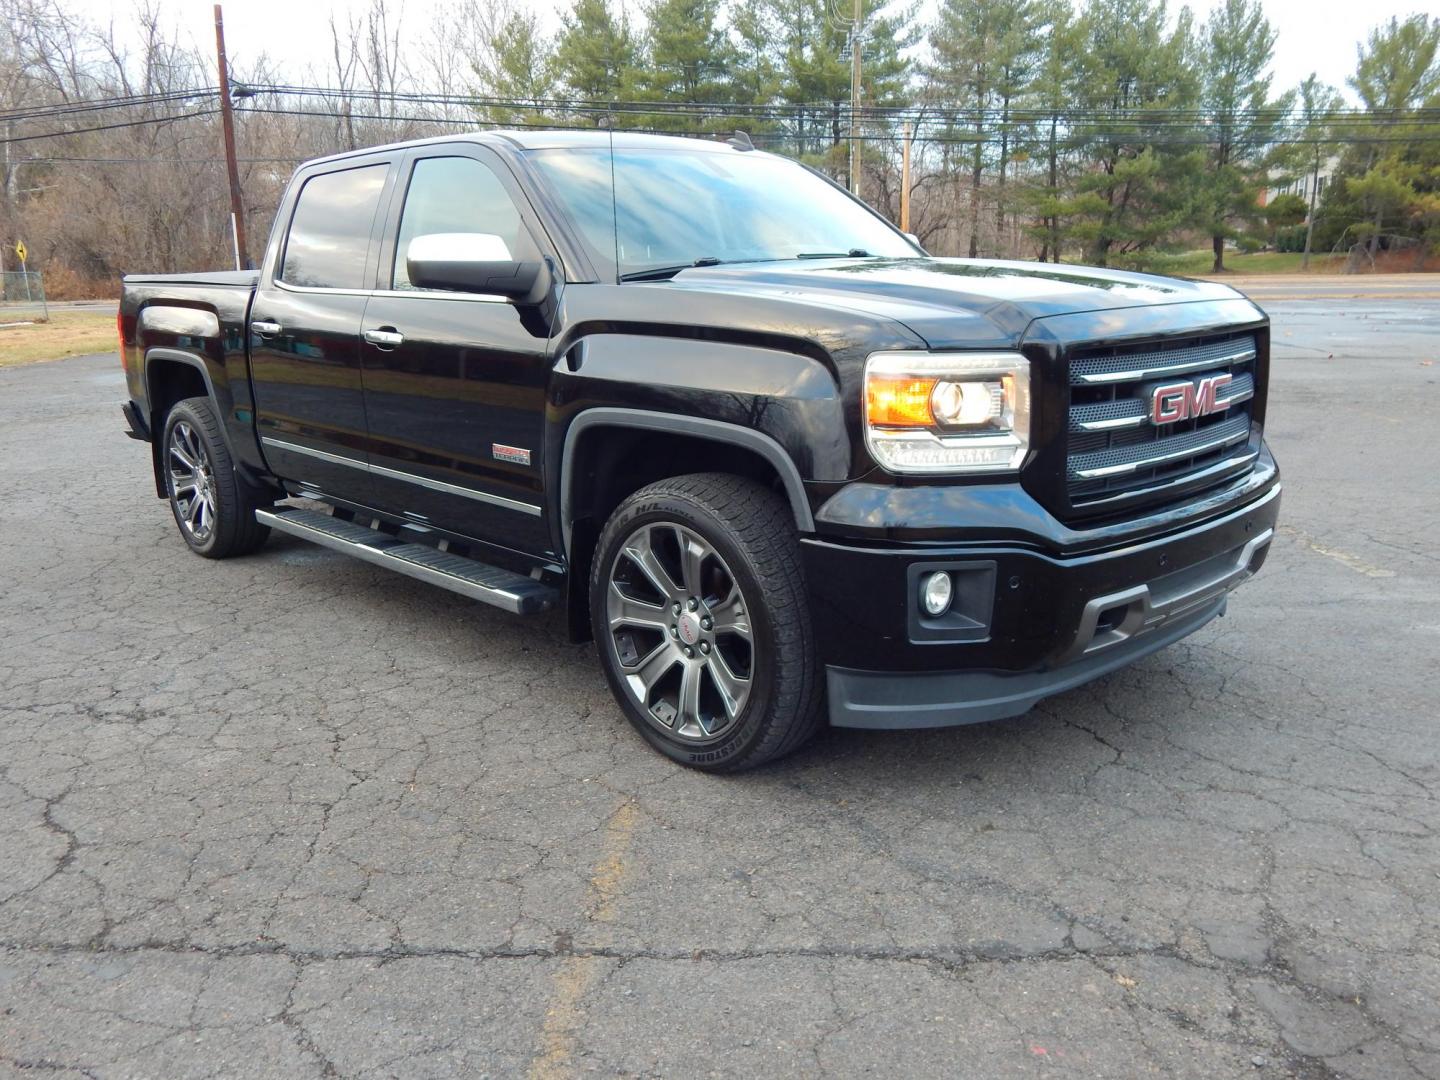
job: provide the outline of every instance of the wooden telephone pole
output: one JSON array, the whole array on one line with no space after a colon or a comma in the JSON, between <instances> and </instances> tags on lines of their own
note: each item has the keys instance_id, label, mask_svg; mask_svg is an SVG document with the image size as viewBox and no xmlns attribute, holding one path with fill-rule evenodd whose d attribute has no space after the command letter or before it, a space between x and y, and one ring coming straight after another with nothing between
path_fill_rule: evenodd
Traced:
<instances>
[{"instance_id":1,"label":"wooden telephone pole","mask_svg":"<svg viewBox=\"0 0 1440 1080\"><path fill-rule=\"evenodd\" d=\"M236 155L233 114L229 83L228 65L224 39L222 5L215 4L214 9L221 115L232 210L232 234L237 270L249 267L244 218L244 210Z\"/></svg>"},{"instance_id":2,"label":"wooden telephone pole","mask_svg":"<svg viewBox=\"0 0 1440 1080\"><path fill-rule=\"evenodd\" d=\"M902 124L902 162L900 200L900 228L902 232L910 233L911 146L912 142L911 124L907 121Z\"/></svg>"},{"instance_id":3,"label":"wooden telephone pole","mask_svg":"<svg viewBox=\"0 0 1440 1080\"><path fill-rule=\"evenodd\" d=\"M861 194L860 175L861 171L860 118L859 112L861 92L862 36L862 0L854 0L854 12L851 35L851 113L849 169L852 194L859 198Z\"/></svg>"}]
</instances>

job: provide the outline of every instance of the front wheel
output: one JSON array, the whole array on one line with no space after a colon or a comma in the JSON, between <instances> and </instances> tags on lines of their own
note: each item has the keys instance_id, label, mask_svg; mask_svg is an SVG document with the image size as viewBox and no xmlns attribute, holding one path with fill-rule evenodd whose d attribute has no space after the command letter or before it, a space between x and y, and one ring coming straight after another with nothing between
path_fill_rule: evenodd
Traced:
<instances>
[{"instance_id":1,"label":"front wheel","mask_svg":"<svg viewBox=\"0 0 1440 1080\"><path fill-rule=\"evenodd\" d=\"M208 398L196 397L180 401L169 411L164 429L161 453L169 503L182 536L193 552L208 558L224 558L253 552L263 544L270 530L255 520L254 510L270 502L260 497L237 475L214 408Z\"/></svg>"},{"instance_id":2,"label":"front wheel","mask_svg":"<svg viewBox=\"0 0 1440 1080\"><path fill-rule=\"evenodd\" d=\"M821 691L797 534L788 506L767 488L739 476L711 473L661 480L634 493L615 510L598 541L590 588L592 626L607 679L627 718L656 749L678 762L709 771L739 771L791 752L809 738L819 725Z\"/></svg>"}]
</instances>

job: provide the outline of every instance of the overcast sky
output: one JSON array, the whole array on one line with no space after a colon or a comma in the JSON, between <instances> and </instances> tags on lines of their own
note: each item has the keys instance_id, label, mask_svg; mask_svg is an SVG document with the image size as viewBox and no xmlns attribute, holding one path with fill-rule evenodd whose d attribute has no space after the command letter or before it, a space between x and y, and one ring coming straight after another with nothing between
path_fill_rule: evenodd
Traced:
<instances>
[{"instance_id":1,"label":"overcast sky","mask_svg":"<svg viewBox=\"0 0 1440 1080\"><path fill-rule=\"evenodd\" d=\"M1344 85L1355 64L1356 48L1371 28L1396 15L1403 17L1418 11L1440 16L1440 0L1264 0L1265 10L1278 35L1273 67L1277 91L1296 85L1312 71L1353 98ZM227 45L235 63L263 51L285 64L295 64L294 78L298 80L311 60L323 60L330 10L362 9L365 0L230 0L224 5ZM165 10L198 42L213 50L212 0L162 0ZM131 9L129 0L68 0L69 6L123 26ZM413 27L442 0L407 0L405 23ZM1189 5L1201 21L1218 0L1193 0ZM545 14L553 13L557 5L531 0ZM937 0L924 0L922 10L933 11Z\"/></svg>"}]
</instances>

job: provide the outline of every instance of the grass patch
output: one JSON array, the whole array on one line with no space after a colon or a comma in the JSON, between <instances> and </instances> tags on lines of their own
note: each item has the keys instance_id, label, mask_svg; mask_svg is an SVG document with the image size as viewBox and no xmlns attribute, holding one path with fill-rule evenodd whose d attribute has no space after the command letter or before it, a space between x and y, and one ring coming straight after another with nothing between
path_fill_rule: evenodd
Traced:
<instances>
[{"instance_id":1,"label":"grass patch","mask_svg":"<svg viewBox=\"0 0 1440 1080\"><path fill-rule=\"evenodd\" d=\"M0 328L0 368L74 356L116 351L118 344L115 317L112 313L81 311L53 311L50 320L26 326ZM0 324L11 318L0 313Z\"/></svg>"},{"instance_id":2,"label":"grass patch","mask_svg":"<svg viewBox=\"0 0 1440 1080\"><path fill-rule=\"evenodd\" d=\"M1303 253L1262 252L1251 254L1227 252L1224 260L1227 271L1237 274L1293 274L1304 273L1323 274L1336 272L1344 261L1343 257L1334 258L1328 255L1312 254L1308 269L1302 270ZM1163 272L1183 276L1210 276L1213 263L1213 253L1208 250L1185 253L1166 260Z\"/></svg>"}]
</instances>

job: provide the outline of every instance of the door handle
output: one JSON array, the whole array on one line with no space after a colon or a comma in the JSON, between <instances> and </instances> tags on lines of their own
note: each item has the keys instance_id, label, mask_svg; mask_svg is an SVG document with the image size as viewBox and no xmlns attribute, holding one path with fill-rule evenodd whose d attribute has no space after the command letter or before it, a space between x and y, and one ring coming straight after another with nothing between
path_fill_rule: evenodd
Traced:
<instances>
[{"instance_id":1,"label":"door handle","mask_svg":"<svg viewBox=\"0 0 1440 1080\"><path fill-rule=\"evenodd\" d=\"M262 337L268 337L276 335L280 333L282 328L278 322L259 320L252 320L250 325L252 332Z\"/></svg>"},{"instance_id":2,"label":"door handle","mask_svg":"<svg viewBox=\"0 0 1440 1080\"><path fill-rule=\"evenodd\" d=\"M403 343L404 335L391 326L381 328L365 330L362 335L365 341L381 349L392 349Z\"/></svg>"}]
</instances>

